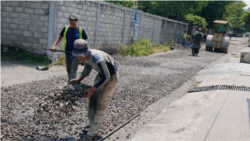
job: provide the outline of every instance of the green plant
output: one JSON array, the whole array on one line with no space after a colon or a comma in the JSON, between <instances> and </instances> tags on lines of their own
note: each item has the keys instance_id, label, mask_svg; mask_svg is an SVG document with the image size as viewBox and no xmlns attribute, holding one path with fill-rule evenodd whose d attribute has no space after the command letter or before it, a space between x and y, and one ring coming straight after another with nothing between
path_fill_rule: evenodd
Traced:
<instances>
[{"instance_id":1,"label":"green plant","mask_svg":"<svg viewBox=\"0 0 250 141\"><path fill-rule=\"evenodd\" d=\"M166 44L154 44L148 39L139 39L138 41L133 44L129 46L121 45L120 44L117 46L122 46L122 48L120 52L120 54L128 56L128 55L135 56L146 56L154 53L165 52L170 50L170 45Z\"/></svg>"},{"instance_id":2,"label":"green plant","mask_svg":"<svg viewBox=\"0 0 250 141\"><path fill-rule=\"evenodd\" d=\"M166 52L170 50L170 46L165 43L166 44L156 44L153 49L154 51L154 53L162 52Z\"/></svg>"},{"instance_id":3,"label":"green plant","mask_svg":"<svg viewBox=\"0 0 250 141\"><path fill-rule=\"evenodd\" d=\"M153 53L152 46L153 48L153 45L149 39L139 39L139 40L130 46L127 46L123 45L123 46L120 53L121 54L128 56L128 55L135 56L143 56L148 55Z\"/></svg>"},{"instance_id":4,"label":"green plant","mask_svg":"<svg viewBox=\"0 0 250 141\"><path fill-rule=\"evenodd\" d=\"M58 58L54 63L50 64L50 66L59 65L67 66L66 65L66 61L65 63L66 56L64 55L60 56Z\"/></svg>"},{"instance_id":5,"label":"green plant","mask_svg":"<svg viewBox=\"0 0 250 141\"><path fill-rule=\"evenodd\" d=\"M175 41L171 39L169 42L170 49L171 48L173 48L174 42Z\"/></svg>"},{"instance_id":6,"label":"green plant","mask_svg":"<svg viewBox=\"0 0 250 141\"><path fill-rule=\"evenodd\" d=\"M244 23L245 27L249 32L250 30L250 11L245 11L242 16L241 19Z\"/></svg>"},{"instance_id":7,"label":"green plant","mask_svg":"<svg viewBox=\"0 0 250 141\"><path fill-rule=\"evenodd\" d=\"M186 20L192 24L193 25L200 25L204 27L206 27L208 25L205 19L199 16L191 14L189 14L186 16Z\"/></svg>"}]
</instances>

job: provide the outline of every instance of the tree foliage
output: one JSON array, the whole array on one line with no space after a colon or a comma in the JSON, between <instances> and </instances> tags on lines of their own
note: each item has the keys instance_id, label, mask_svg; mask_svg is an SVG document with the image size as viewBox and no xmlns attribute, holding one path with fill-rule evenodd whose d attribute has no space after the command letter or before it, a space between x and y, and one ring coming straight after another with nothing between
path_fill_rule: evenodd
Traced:
<instances>
[{"instance_id":1,"label":"tree foliage","mask_svg":"<svg viewBox=\"0 0 250 141\"><path fill-rule=\"evenodd\" d=\"M191 24L194 25L198 25L204 27L208 26L207 25L207 23L205 19L199 16L191 14L189 14L186 16L186 20Z\"/></svg>"},{"instance_id":2,"label":"tree foliage","mask_svg":"<svg viewBox=\"0 0 250 141\"><path fill-rule=\"evenodd\" d=\"M108 2L123 6L131 8L135 8L136 2L132 0L124 1L120 0L118 1L106 1Z\"/></svg>"},{"instance_id":3,"label":"tree foliage","mask_svg":"<svg viewBox=\"0 0 250 141\"><path fill-rule=\"evenodd\" d=\"M152 14L154 14L172 19L184 21L187 14L192 14L201 11L203 7L205 7L208 2L206 1L166 1L140 1L138 4L140 10Z\"/></svg>"},{"instance_id":4,"label":"tree foliage","mask_svg":"<svg viewBox=\"0 0 250 141\"><path fill-rule=\"evenodd\" d=\"M243 22L242 24L241 18L240 18L244 11L243 8L247 5L242 1L238 0L236 1L138 1L138 5L139 9L147 13L157 15L171 19L177 20L179 21L195 23L200 22L198 25L207 25L208 28L213 28L213 21L218 20L226 20L229 22L229 26L232 27L241 29ZM129 1L123 1L119 0L121 1L107 1L109 2L128 7L133 8L135 7L136 3L136 2L131 0ZM202 20L203 17L206 20Z\"/></svg>"},{"instance_id":5,"label":"tree foliage","mask_svg":"<svg viewBox=\"0 0 250 141\"><path fill-rule=\"evenodd\" d=\"M233 2L225 6L225 7L224 17L237 17L241 16L244 12L244 9L243 8L248 5L242 1L236 1L234 2Z\"/></svg>"},{"instance_id":6,"label":"tree foliage","mask_svg":"<svg viewBox=\"0 0 250 141\"><path fill-rule=\"evenodd\" d=\"M223 17L224 20L228 21L229 27L232 28L237 29L244 30L243 23L241 20L241 16L243 15L244 11L243 7L248 6L242 1L236 1L234 2L233 2L225 6L225 11Z\"/></svg>"},{"instance_id":7,"label":"tree foliage","mask_svg":"<svg viewBox=\"0 0 250 141\"><path fill-rule=\"evenodd\" d=\"M245 11L242 16L241 19L244 24L245 24L245 28L249 31L250 31L250 11Z\"/></svg>"}]
</instances>

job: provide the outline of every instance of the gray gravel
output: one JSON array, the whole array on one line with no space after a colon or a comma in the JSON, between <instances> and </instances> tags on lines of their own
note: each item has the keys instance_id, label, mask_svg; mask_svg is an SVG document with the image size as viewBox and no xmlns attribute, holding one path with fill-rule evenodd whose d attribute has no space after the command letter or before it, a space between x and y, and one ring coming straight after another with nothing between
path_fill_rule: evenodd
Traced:
<instances>
[{"instance_id":1,"label":"gray gravel","mask_svg":"<svg viewBox=\"0 0 250 141\"><path fill-rule=\"evenodd\" d=\"M71 136L79 138L79 134L87 122L87 110L88 100L82 97L82 94L74 91L72 87L64 87L66 80L66 76L62 76L46 80L12 86L2 88L1 97L1 135L3 140L54 140ZM179 51L171 51L147 57L130 57L114 56L119 64L119 70L120 79L111 103L105 120L99 134L104 135L108 133L159 99L167 95L172 91L180 86L186 81L211 62L225 54L201 51L198 58L191 56L191 50L181 50ZM92 85L96 72L92 72L90 76L82 82L88 85Z\"/></svg>"}]
</instances>

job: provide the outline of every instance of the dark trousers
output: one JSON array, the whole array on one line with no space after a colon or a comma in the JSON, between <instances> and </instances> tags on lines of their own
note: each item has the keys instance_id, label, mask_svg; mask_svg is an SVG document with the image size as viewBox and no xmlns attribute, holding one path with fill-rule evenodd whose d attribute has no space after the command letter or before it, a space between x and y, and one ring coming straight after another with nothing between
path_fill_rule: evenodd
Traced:
<instances>
[{"instance_id":1,"label":"dark trousers","mask_svg":"<svg viewBox=\"0 0 250 141\"><path fill-rule=\"evenodd\" d=\"M192 48L192 54L198 54L199 53L199 49L201 48Z\"/></svg>"},{"instance_id":2,"label":"dark trousers","mask_svg":"<svg viewBox=\"0 0 250 141\"><path fill-rule=\"evenodd\" d=\"M182 46L185 47L186 47L187 43L185 42L187 41L183 39L182 42Z\"/></svg>"},{"instance_id":3,"label":"dark trousers","mask_svg":"<svg viewBox=\"0 0 250 141\"><path fill-rule=\"evenodd\" d=\"M78 66L79 60L78 61L77 57L72 56L72 54L70 54L66 53L66 61L65 59L66 63L66 68L68 75L68 82L72 79L76 78Z\"/></svg>"},{"instance_id":4,"label":"dark trousers","mask_svg":"<svg viewBox=\"0 0 250 141\"><path fill-rule=\"evenodd\" d=\"M195 48L195 53L198 54L199 53L199 49L201 48Z\"/></svg>"}]
</instances>

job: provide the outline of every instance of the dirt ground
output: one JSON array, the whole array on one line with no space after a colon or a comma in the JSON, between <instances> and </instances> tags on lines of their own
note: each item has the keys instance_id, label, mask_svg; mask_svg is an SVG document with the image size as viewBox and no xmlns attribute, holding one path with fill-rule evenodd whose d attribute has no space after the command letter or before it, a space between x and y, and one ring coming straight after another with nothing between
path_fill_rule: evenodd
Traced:
<instances>
[{"instance_id":1,"label":"dirt ground","mask_svg":"<svg viewBox=\"0 0 250 141\"><path fill-rule=\"evenodd\" d=\"M64 87L66 83L66 72L64 67L56 67L44 72L34 70L34 66L25 66L2 62L2 77L1 81L2 87L1 99L2 129L2 133L3 139L14 140L42 140L46 139L51 140L72 136L79 138L79 134L84 126L87 124L87 117L86 119L88 100L83 98L79 98L75 95L73 90L68 89ZM204 68L224 55L224 53L206 52L203 47L200 51L199 56L191 56L191 49L177 50L171 51L164 53L154 54L147 57L131 57L113 56L119 63L119 71L120 79L118 84L103 125L99 133L101 135L105 135L135 115L142 112L142 115L133 122L137 121L137 124L132 125L123 129L126 133L116 136L112 136L109 140L124 140L129 139L128 134L133 135L140 122L146 122L151 119L145 115L145 110L158 100L164 97L171 95L169 102L170 103L183 95L176 95L172 92L182 86L184 91L192 84L197 83L192 78L196 73ZM63 99L65 93L72 94L72 98L76 101L73 110L69 112L65 112L63 108L67 108L68 103L72 102L71 99ZM237 49L241 43L243 45L243 40L233 38L230 50ZM92 72L90 76L83 81L84 84L92 85L96 72ZM63 98L59 100L67 107L62 106L61 109L57 107L57 102L59 98ZM43 107L50 104L50 109ZM159 112L161 108L155 107ZM157 113L150 113L151 116ZM8 129L14 129L11 131Z\"/></svg>"}]
</instances>

